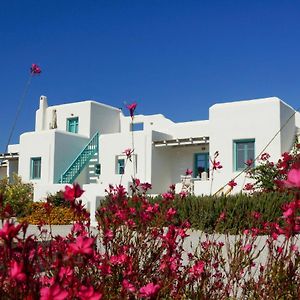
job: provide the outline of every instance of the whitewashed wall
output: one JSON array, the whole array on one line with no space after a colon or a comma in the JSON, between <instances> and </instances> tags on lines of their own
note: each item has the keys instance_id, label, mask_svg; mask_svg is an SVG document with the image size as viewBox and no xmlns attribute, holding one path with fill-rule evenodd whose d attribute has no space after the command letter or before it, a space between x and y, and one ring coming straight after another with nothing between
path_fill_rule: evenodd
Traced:
<instances>
[{"instance_id":1,"label":"whitewashed wall","mask_svg":"<svg viewBox=\"0 0 300 300\"><path fill-rule=\"evenodd\" d=\"M224 168L215 176L214 185L214 191L216 191L234 177L239 172L235 172L233 168L233 140L246 139L255 139L255 155L259 154L280 128L281 123L280 114L280 100L276 97L270 98L212 105L209 112L211 136L210 137L210 153L212 156L215 151L220 151L219 159ZM265 151L271 155L271 159L275 160L279 158L282 150L281 145L281 138L279 134ZM237 181L238 185L234 190L240 191L244 182L244 176L240 176ZM290 140L292 137L288 137Z\"/></svg>"}]
</instances>

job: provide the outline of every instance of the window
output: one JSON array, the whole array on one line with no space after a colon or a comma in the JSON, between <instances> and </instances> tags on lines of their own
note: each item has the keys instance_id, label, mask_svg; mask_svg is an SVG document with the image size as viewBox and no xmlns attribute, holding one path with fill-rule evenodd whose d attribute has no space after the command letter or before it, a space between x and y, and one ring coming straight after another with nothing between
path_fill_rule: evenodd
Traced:
<instances>
[{"instance_id":1,"label":"window","mask_svg":"<svg viewBox=\"0 0 300 300\"><path fill-rule=\"evenodd\" d=\"M67 131L70 132L74 133L78 133L78 127L79 121L78 117L73 117L75 118L68 118L67 121Z\"/></svg>"},{"instance_id":2,"label":"window","mask_svg":"<svg viewBox=\"0 0 300 300\"><path fill-rule=\"evenodd\" d=\"M95 165L95 173L96 175L100 175L101 173L101 163L100 165L99 163Z\"/></svg>"},{"instance_id":3,"label":"window","mask_svg":"<svg viewBox=\"0 0 300 300\"><path fill-rule=\"evenodd\" d=\"M33 157L35 158L31 158L30 175L30 179L40 179L41 177L41 157Z\"/></svg>"},{"instance_id":4,"label":"window","mask_svg":"<svg viewBox=\"0 0 300 300\"><path fill-rule=\"evenodd\" d=\"M250 160L254 160L255 156L255 140L253 139L250 139L246 140L237 140L233 141L234 169L236 171L240 171L246 168L246 162Z\"/></svg>"},{"instance_id":5,"label":"window","mask_svg":"<svg viewBox=\"0 0 300 300\"><path fill-rule=\"evenodd\" d=\"M194 174L193 172L194 177L195 177L199 176L201 179L201 173L203 172L207 172L209 176L209 154L207 153L196 153L194 156Z\"/></svg>"},{"instance_id":6,"label":"window","mask_svg":"<svg viewBox=\"0 0 300 300\"><path fill-rule=\"evenodd\" d=\"M144 123L132 123L131 126L131 131L142 131L144 128Z\"/></svg>"},{"instance_id":7,"label":"window","mask_svg":"<svg viewBox=\"0 0 300 300\"><path fill-rule=\"evenodd\" d=\"M117 159L116 173L119 174L124 174L125 170L125 159Z\"/></svg>"}]
</instances>

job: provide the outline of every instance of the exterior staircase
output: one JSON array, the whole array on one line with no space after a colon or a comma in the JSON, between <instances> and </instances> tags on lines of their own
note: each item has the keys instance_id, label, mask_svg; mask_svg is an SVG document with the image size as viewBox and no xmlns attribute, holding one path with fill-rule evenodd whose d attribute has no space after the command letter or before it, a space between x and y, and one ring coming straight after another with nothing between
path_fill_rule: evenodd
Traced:
<instances>
[{"instance_id":1,"label":"exterior staircase","mask_svg":"<svg viewBox=\"0 0 300 300\"><path fill-rule=\"evenodd\" d=\"M87 166L91 159L95 157L98 153L99 143L99 134L97 131L88 143L74 160L66 170L60 177L59 179L59 183L67 183L72 184L75 180L77 176L81 173L85 166Z\"/></svg>"}]
</instances>

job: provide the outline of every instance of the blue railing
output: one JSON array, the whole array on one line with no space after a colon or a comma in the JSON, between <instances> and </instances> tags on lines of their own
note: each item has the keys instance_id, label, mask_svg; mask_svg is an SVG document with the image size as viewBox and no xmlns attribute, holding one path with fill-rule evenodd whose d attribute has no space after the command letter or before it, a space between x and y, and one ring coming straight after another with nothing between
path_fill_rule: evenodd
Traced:
<instances>
[{"instance_id":1,"label":"blue railing","mask_svg":"<svg viewBox=\"0 0 300 300\"><path fill-rule=\"evenodd\" d=\"M74 160L67 169L60 177L59 179L59 183L73 183L78 175L79 175L90 160L98 151L99 145L99 135L97 131L88 143L84 148Z\"/></svg>"}]
</instances>

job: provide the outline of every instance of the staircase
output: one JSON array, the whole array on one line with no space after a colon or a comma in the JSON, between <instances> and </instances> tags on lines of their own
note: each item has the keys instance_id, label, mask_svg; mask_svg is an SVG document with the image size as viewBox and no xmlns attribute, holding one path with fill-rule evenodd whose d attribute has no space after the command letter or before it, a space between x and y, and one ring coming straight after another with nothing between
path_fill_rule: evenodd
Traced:
<instances>
[{"instance_id":1,"label":"staircase","mask_svg":"<svg viewBox=\"0 0 300 300\"><path fill-rule=\"evenodd\" d=\"M68 183L70 184L74 182L76 178L93 157L98 153L99 143L99 135L97 131L88 143L66 170L60 177L58 182L61 183Z\"/></svg>"}]
</instances>

